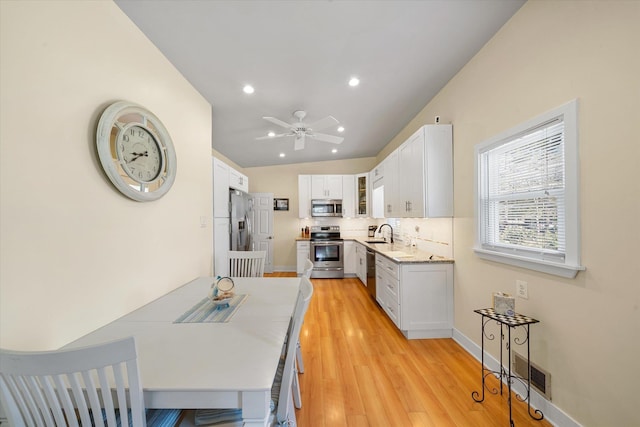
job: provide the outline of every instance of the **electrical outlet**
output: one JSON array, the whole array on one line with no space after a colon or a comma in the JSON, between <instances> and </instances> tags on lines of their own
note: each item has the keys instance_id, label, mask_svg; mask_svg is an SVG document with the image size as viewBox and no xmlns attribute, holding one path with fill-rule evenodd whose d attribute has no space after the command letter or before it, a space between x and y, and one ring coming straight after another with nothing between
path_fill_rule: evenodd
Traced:
<instances>
[{"instance_id":1,"label":"electrical outlet","mask_svg":"<svg viewBox=\"0 0 640 427\"><path fill-rule=\"evenodd\" d=\"M516 295L521 298L526 299L528 299L528 283L525 281L520 280L516 280Z\"/></svg>"}]
</instances>

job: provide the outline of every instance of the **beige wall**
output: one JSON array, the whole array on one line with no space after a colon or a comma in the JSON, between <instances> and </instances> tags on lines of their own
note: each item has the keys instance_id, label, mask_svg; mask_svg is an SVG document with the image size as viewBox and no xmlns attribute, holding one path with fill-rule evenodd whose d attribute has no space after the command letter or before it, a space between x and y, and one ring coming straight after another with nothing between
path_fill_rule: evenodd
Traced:
<instances>
[{"instance_id":1,"label":"beige wall","mask_svg":"<svg viewBox=\"0 0 640 427\"><path fill-rule=\"evenodd\" d=\"M490 294L495 291L515 292L515 280L528 281L529 300L517 299L517 310L539 319L541 323L532 327L532 360L551 372L553 404L585 426L640 426L640 414L637 407L640 376L637 360L640 353L640 264L637 258L640 241L640 145L637 140L640 119L640 1L529 1L499 32L445 87L379 156L378 161L422 124L431 123L437 114L454 125L455 213L454 228L455 284L455 328L479 344L480 318L472 310L490 305ZM575 98L579 99L579 139L581 184L582 260L587 269L571 280L481 260L472 252L474 233L474 146L487 138Z\"/></svg>"},{"instance_id":2,"label":"beige wall","mask_svg":"<svg viewBox=\"0 0 640 427\"><path fill-rule=\"evenodd\" d=\"M0 347L23 349L54 349L198 276L209 274L212 250L211 211L211 107L172 66L112 1L37 1L0 1L0 202ZM171 191L157 202L137 203L117 193L102 171L96 154L94 138L99 115L111 102L126 99L146 106L160 118L172 137L178 158L177 178ZM209 218L206 228L200 228L201 217Z\"/></svg>"},{"instance_id":3,"label":"beige wall","mask_svg":"<svg viewBox=\"0 0 640 427\"><path fill-rule=\"evenodd\" d=\"M296 250L295 239L300 233L298 214L298 174L355 174L371 170L375 164L375 157L355 159L263 167L246 168L241 170L249 177L250 192L272 192L276 198L289 198L289 211L274 211L274 269L286 269L295 268L296 262Z\"/></svg>"}]
</instances>

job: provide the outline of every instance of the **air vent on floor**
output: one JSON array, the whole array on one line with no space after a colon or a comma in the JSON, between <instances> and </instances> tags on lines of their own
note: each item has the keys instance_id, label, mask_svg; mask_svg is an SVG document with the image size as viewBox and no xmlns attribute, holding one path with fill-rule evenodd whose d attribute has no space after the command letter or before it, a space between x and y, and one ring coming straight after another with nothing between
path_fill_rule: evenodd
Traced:
<instances>
[{"instance_id":1,"label":"air vent on floor","mask_svg":"<svg viewBox=\"0 0 640 427\"><path fill-rule=\"evenodd\" d=\"M551 377L549 373L532 362L530 367L531 373L531 385L551 402ZM527 359L515 352L513 352L513 359L512 368L515 373L526 381L529 377Z\"/></svg>"}]
</instances>

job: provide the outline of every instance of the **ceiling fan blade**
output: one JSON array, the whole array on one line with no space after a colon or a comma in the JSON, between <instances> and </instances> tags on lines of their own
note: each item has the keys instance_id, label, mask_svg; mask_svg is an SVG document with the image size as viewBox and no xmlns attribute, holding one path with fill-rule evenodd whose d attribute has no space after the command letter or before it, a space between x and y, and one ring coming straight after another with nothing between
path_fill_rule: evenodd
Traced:
<instances>
[{"instance_id":1,"label":"ceiling fan blade","mask_svg":"<svg viewBox=\"0 0 640 427\"><path fill-rule=\"evenodd\" d=\"M294 149L295 151L299 150L304 149L305 143L305 136L303 133L301 136L297 136L295 139L294 144Z\"/></svg>"},{"instance_id":2,"label":"ceiling fan blade","mask_svg":"<svg viewBox=\"0 0 640 427\"><path fill-rule=\"evenodd\" d=\"M319 133L315 133L313 134L307 134L308 137L321 141L328 142L336 144L339 144L343 142L344 138L342 137Z\"/></svg>"},{"instance_id":3,"label":"ceiling fan blade","mask_svg":"<svg viewBox=\"0 0 640 427\"><path fill-rule=\"evenodd\" d=\"M288 129L295 128L292 125L276 118L272 117L263 117L263 119L280 126Z\"/></svg>"},{"instance_id":4,"label":"ceiling fan blade","mask_svg":"<svg viewBox=\"0 0 640 427\"><path fill-rule=\"evenodd\" d=\"M339 124L339 121L332 116L328 116L326 117L313 123L307 125L307 129L308 128L314 131L320 130L332 126Z\"/></svg>"},{"instance_id":5,"label":"ceiling fan blade","mask_svg":"<svg viewBox=\"0 0 640 427\"><path fill-rule=\"evenodd\" d=\"M292 134L288 133L282 133L284 134L279 134L272 136L264 136L254 138L257 140L266 140L278 138L288 136L292 136Z\"/></svg>"}]
</instances>

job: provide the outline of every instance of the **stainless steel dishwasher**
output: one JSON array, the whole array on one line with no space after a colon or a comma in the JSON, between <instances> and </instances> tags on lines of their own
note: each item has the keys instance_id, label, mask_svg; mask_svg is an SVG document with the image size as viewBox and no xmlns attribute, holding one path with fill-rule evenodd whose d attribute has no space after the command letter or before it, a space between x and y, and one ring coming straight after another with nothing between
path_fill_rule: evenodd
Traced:
<instances>
[{"instance_id":1,"label":"stainless steel dishwasher","mask_svg":"<svg viewBox=\"0 0 640 427\"><path fill-rule=\"evenodd\" d=\"M375 252L367 247L367 256L366 260L367 264L367 283L366 283L369 294L373 297L374 301L376 301L376 275Z\"/></svg>"}]
</instances>

